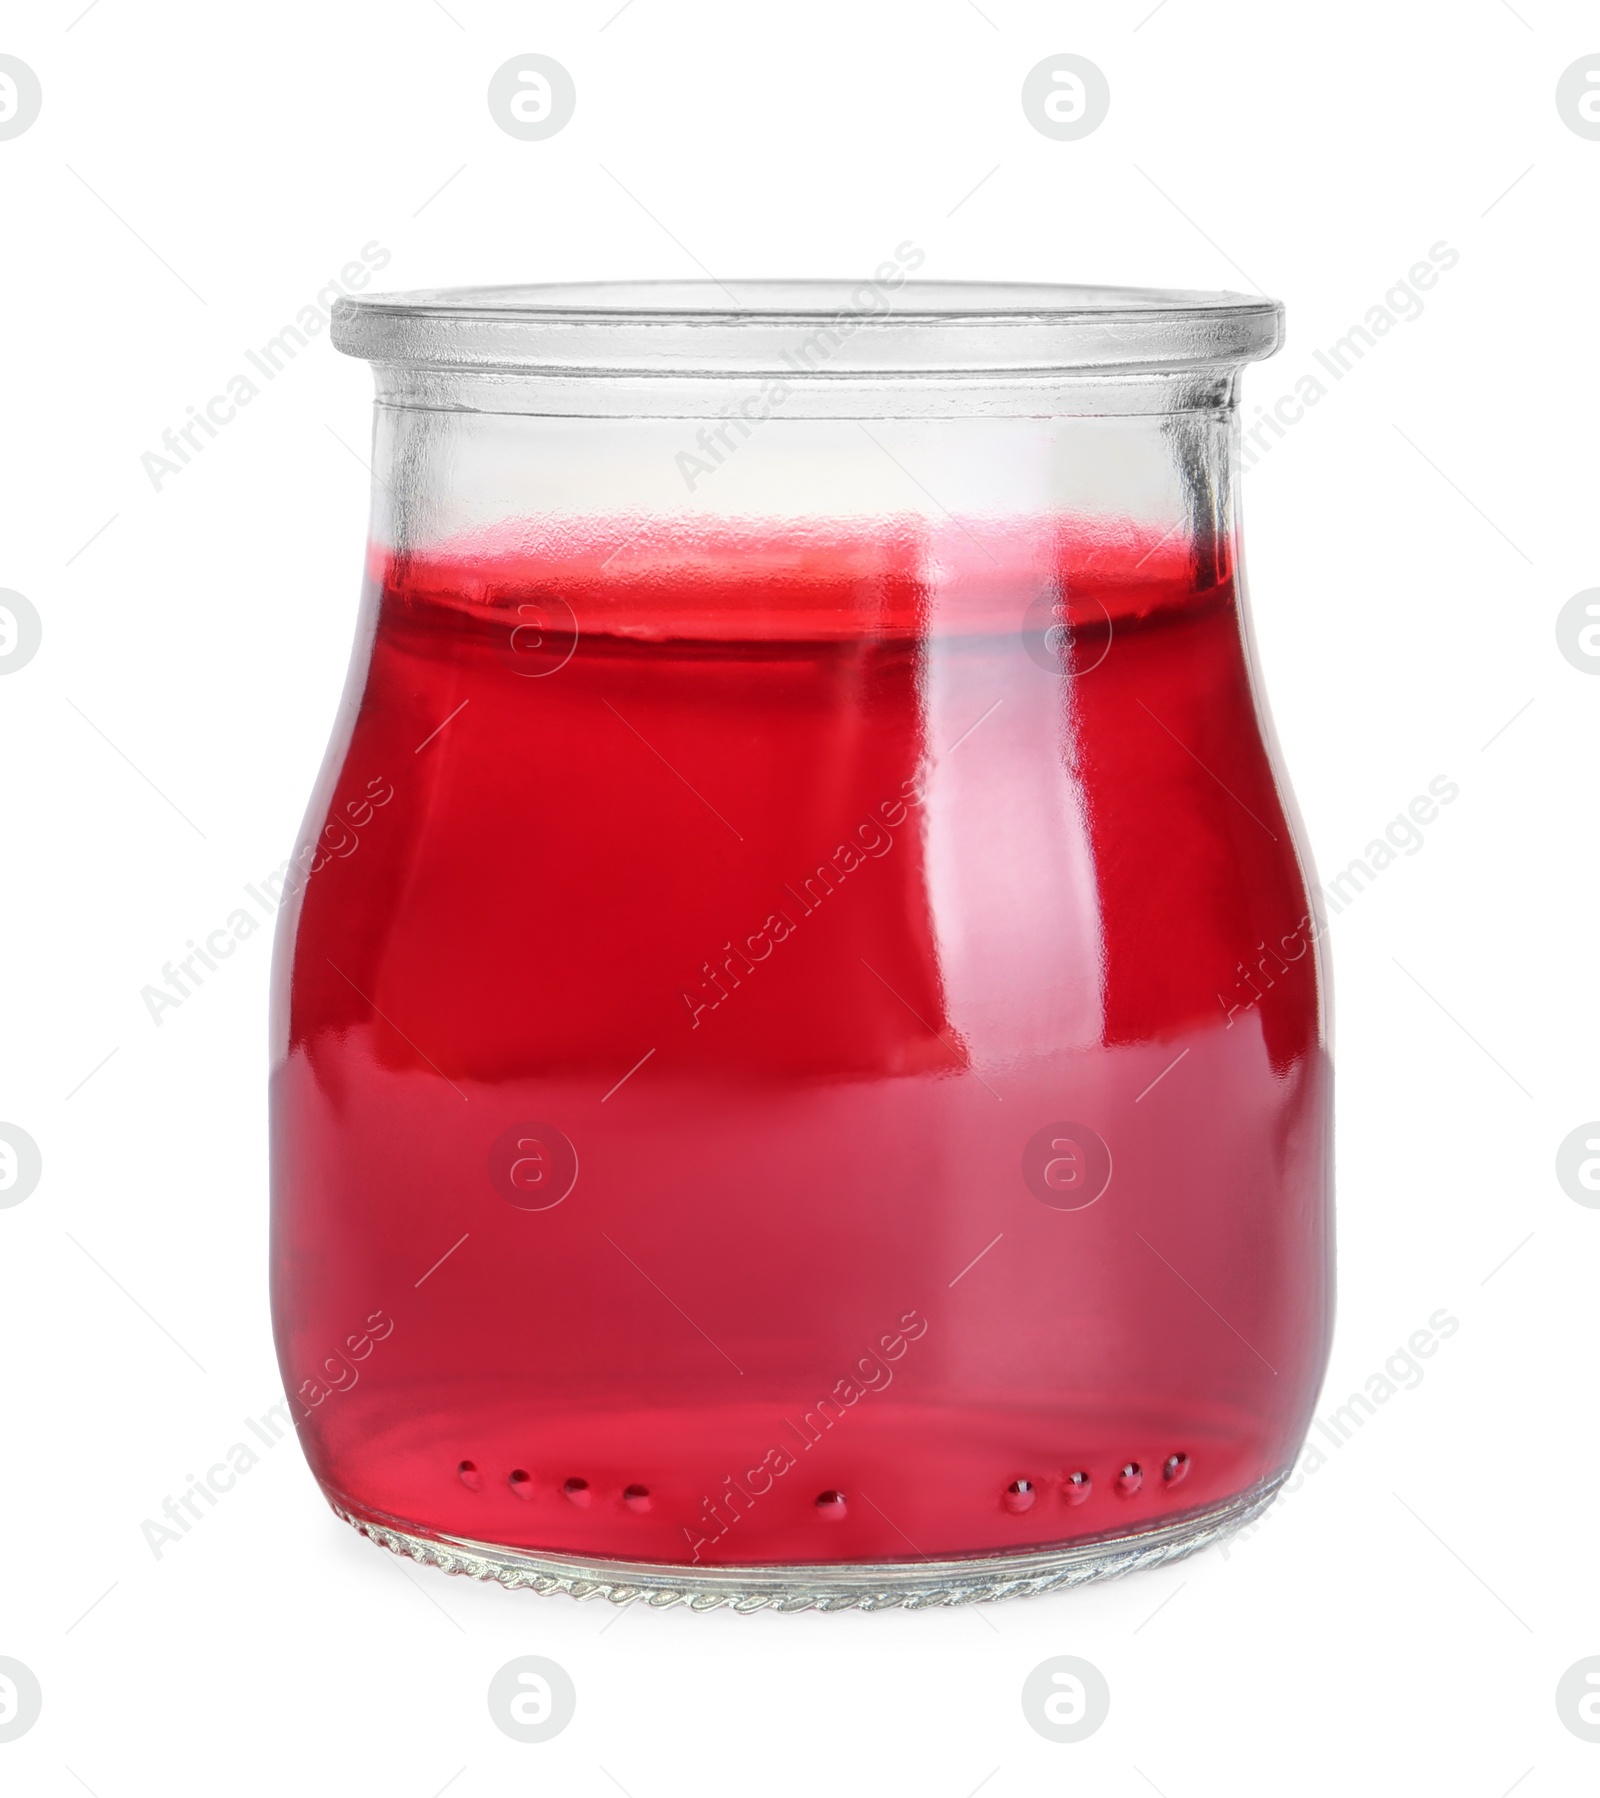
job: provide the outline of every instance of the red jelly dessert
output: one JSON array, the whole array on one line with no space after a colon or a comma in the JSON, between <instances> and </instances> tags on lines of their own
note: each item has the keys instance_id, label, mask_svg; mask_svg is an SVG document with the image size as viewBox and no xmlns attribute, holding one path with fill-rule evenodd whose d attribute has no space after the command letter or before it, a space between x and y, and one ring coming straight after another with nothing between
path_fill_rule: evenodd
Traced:
<instances>
[{"instance_id":1,"label":"red jelly dessert","mask_svg":"<svg viewBox=\"0 0 1600 1798\"><path fill-rule=\"evenodd\" d=\"M916 517L763 528L550 522L423 553L374 554L365 651L307 828L280 946L273 1048L274 1300L281 1362L309 1461L331 1500L361 1522L532 1553L691 1566L892 1563L1023 1551L1154 1528L1257 1491L1294 1457L1320 1379L1329 1328L1329 1081L1308 890L1257 716L1229 556L1131 524L1047 516L967 527Z\"/></svg>"}]
</instances>

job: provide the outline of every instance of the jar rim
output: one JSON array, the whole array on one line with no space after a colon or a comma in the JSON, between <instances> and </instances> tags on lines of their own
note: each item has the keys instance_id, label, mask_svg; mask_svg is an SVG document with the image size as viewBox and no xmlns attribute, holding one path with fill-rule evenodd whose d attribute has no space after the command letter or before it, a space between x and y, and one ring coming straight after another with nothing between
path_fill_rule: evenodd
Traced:
<instances>
[{"instance_id":1,"label":"jar rim","mask_svg":"<svg viewBox=\"0 0 1600 1798\"><path fill-rule=\"evenodd\" d=\"M1179 369L1233 365L1271 355L1282 341L1283 308L1272 298L1227 292L1050 283L906 279L897 261L865 280L629 281L458 287L342 297L334 303L332 336L336 349L383 364L435 368L497 368L571 375L776 375L788 380L1042 372Z\"/></svg>"}]
</instances>

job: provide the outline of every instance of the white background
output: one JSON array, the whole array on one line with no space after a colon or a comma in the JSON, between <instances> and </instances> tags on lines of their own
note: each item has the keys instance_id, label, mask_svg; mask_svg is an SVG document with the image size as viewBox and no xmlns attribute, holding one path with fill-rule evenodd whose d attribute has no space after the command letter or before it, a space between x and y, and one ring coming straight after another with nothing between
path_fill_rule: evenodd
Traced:
<instances>
[{"instance_id":1,"label":"white background","mask_svg":"<svg viewBox=\"0 0 1600 1798\"><path fill-rule=\"evenodd\" d=\"M27 594L45 620L41 654L0 688L6 858L0 1113L40 1142L42 1183L0 1218L4 1505L0 1645L43 1682L41 1722L0 1751L0 1778L18 1794L203 1792L746 1793L1339 1793L1352 1785L1499 1796L1593 1792L1600 1756L1557 1717L1556 1680L1600 1645L1593 1322L1600 1216L1560 1190L1556 1146L1600 1110L1594 1043L1594 681L1557 653L1556 611L1593 583L1596 143L1557 117L1557 76L1600 43L1594 8L1549 0L1283 4L952 0L549 4L422 0L240 8L167 0L11 0L0 45L39 73L43 114L1 149L4 411L0 585ZM139 1527L280 1395L266 1315L265 932L157 1029L138 994L287 855L333 715L350 643L366 513L369 372L317 341L158 493L139 463L371 240L393 253L381 286L634 276L863 275L907 237L927 248L926 274L1263 289L1288 303L1289 346L1246 377L1246 409L1276 399L1441 239L1460 263L1246 478L1247 558L1269 698L1325 880L1442 774L1461 795L1335 922L1341 1300L1324 1416L1443 1306L1461 1328L1402 1390L1232 1550L1086 1592L943 1614L692 1616L508 1594L401 1564L332 1519L291 1441L278 1447L158 1562ZM548 1745L514 1744L490 1723L487 1681L522 1653L558 1659L578 1684L577 1720ZM1081 1745L1043 1741L1018 1703L1026 1673L1056 1653L1090 1658L1111 1683L1110 1721ZM489 75L524 50L557 57L577 81L576 118L548 142L516 142L487 113ZM1112 86L1108 121L1082 142L1049 141L1021 113L1026 71L1063 50L1093 58Z\"/></svg>"}]
</instances>

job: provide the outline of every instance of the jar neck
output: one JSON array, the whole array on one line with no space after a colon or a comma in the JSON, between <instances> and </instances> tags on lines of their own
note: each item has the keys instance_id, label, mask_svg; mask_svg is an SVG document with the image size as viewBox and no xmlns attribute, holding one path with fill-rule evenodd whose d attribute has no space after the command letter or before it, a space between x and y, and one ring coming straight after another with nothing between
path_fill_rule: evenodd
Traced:
<instances>
[{"instance_id":1,"label":"jar neck","mask_svg":"<svg viewBox=\"0 0 1600 1798\"><path fill-rule=\"evenodd\" d=\"M563 391L587 395L585 411L556 410L550 377L482 371L467 375L381 368L374 448L373 540L401 553L493 553L495 545L558 535L596 537L662 529L693 535L836 528L850 535L891 524L936 540L1030 527L1029 520L1068 520L1075 530L1190 545L1197 580L1208 586L1229 566L1237 449L1236 368L1198 382L1192 374L1128 377L1117 385L1118 398L1149 403L1097 411L1090 403L1103 381L1073 387L1077 411L1041 410L1040 388L1031 384L1032 412L975 409L973 389L963 388L964 409L900 411L897 404L949 402L920 381L890 384L870 406L865 391L817 416L817 383L794 387L811 411L727 384L570 379ZM1008 395L1020 405L1021 382Z\"/></svg>"}]
</instances>

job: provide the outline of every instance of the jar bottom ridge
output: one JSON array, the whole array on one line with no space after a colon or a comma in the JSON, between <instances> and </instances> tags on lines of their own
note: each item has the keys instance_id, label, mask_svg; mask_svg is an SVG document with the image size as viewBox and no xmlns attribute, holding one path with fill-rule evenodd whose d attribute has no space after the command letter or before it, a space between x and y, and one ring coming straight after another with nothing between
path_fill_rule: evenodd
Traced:
<instances>
[{"instance_id":1,"label":"jar bottom ridge","mask_svg":"<svg viewBox=\"0 0 1600 1798\"><path fill-rule=\"evenodd\" d=\"M1272 1502L1287 1476L1288 1468L1232 1499L1140 1528L1046 1548L987 1555L859 1563L730 1566L673 1565L527 1552L461 1538L431 1536L364 1513L327 1494L335 1514L377 1545L444 1572L547 1595L598 1598L620 1605L641 1601L653 1608L760 1610L924 1609L1039 1595L1166 1565L1221 1542L1260 1516Z\"/></svg>"}]
</instances>

